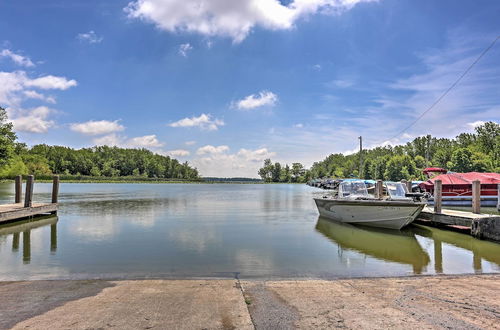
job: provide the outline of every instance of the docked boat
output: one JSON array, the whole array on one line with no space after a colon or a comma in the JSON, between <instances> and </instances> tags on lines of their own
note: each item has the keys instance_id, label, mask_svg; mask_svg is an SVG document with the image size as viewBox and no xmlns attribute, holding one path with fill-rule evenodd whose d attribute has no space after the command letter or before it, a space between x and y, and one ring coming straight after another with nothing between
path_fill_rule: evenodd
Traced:
<instances>
[{"instance_id":1,"label":"docked boat","mask_svg":"<svg viewBox=\"0 0 500 330\"><path fill-rule=\"evenodd\" d=\"M374 194L369 194L364 180L346 180L339 183L338 187L333 196L325 196L322 198L314 198L317 207L321 216L334 220L347 223L376 227L394 229L400 229L414 221L425 205L415 194L407 193L405 185L397 182L388 182L384 183L385 196L375 197Z\"/></svg>"}]
</instances>

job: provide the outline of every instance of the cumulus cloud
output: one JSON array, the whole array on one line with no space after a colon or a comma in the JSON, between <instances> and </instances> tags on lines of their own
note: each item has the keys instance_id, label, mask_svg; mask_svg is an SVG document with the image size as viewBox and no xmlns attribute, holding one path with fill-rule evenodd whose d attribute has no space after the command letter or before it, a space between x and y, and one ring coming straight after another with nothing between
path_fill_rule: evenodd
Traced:
<instances>
[{"instance_id":1,"label":"cumulus cloud","mask_svg":"<svg viewBox=\"0 0 500 330\"><path fill-rule=\"evenodd\" d=\"M472 129L474 129L480 126L485 124L485 121L478 120L476 121L467 123L467 126Z\"/></svg>"},{"instance_id":2,"label":"cumulus cloud","mask_svg":"<svg viewBox=\"0 0 500 330\"><path fill-rule=\"evenodd\" d=\"M187 57L187 53L193 49L193 47L189 44L191 43L183 43L185 44L181 44L179 47L178 53L184 57Z\"/></svg>"},{"instance_id":3,"label":"cumulus cloud","mask_svg":"<svg viewBox=\"0 0 500 330\"><path fill-rule=\"evenodd\" d=\"M135 137L128 140L126 144L130 147L135 148L155 148L162 147L164 144L159 141L156 136L157 135L144 135L146 136Z\"/></svg>"},{"instance_id":4,"label":"cumulus cloud","mask_svg":"<svg viewBox=\"0 0 500 330\"><path fill-rule=\"evenodd\" d=\"M192 145L196 144L196 141L186 141L185 144L189 146Z\"/></svg>"},{"instance_id":5,"label":"cumulus cloud","mask_svg":"<svg viewBox=\"0 0 500 330\"><path fill-rule=\"evenodd\" d=\"M84 33L80 33L77 35L77 39L83 42L87 42L91 44L94 44L99 43L103 41L103 37L98 36L92 29L91 31Z\"/></svg>"},{"instance_id":6,"label":"cumulus cloud","mask_svg":"<svg viewBox=\"0 0 500 330\"><path fill-rule=\"evenodd\" d=\"M202 147L201 147L197 150L197 154L199 155L210 154L219 154L229 151L229 147L226 145L217 146L217 147L211 145L207 145Z\"/></svg>"},{"instance_id":7,"label":"cumulus cloud","mask_svg":"<svg viewBox=\"0 0 500 330\"><path fill-rule=\"evenodd\" d=\"M91 120L86 122L80 123L74 123L70 125L70 129L76 132L87 135L99 135L122 131L126 128L120 124L118 120L113 121L103 120L97 121Z\"/></svg>"},{"instance_id":8,"label":"cumulus cloud","mask_svg":"<svg viewBox=\"0 0 500 330\"><path fill-rule=\"evenodd\" d=\"M50 75L45 76L34 79L28 79L24 84L29 87L34 87L47 90L48 89L54 89L65 90L71 87L77 86L76 80L68 80L67 78Z\"/></svg>"},{"instance_id":9,"label":"cumulus cloud","mask_svg":"<svg viewBox=\"0 0 500 330\"><path fill-rule=\"evenodd\" d=\"M305 16L317 13L341 13L354 7L357 3L373 1L374 0L293 0L286 5L277 0L214 0L210 1L194 0L136 0L129 3L125 10L129 17L141 19L154 24L161 29L172 32L182 31L198 33L207 36L220 36L232 38L234 42L240 42L245 39L252 29L256 26L272 30L282 30L291 29L296 21Z\"/></svg>"},{"instance_id":10,"label":"cumulus cloud","mask_svg":"<svg viewBox=\"0 0 500 330\"><path fill-rule=\"evenodd\" d=\"M264 106L274 106L278 99L277 95L269 91L262 91L257 94L252 94L240 100L233 104L233 108L234 107L241 110L249 110L257 108Z\"/></svg>"},{"instance_id":11,"label":"cumulus cloud","mask_svg":"<svg viewBox=\"0 0 500 330\"><path fill-rule=\"evenodd\" d=\"M192 162L200 171L203 176L247 177L256 177L258 169L264 159L270 158L276 155L276 153L270 151L266 148L259 148L254 150L242 148L237 153L229 153L229 147L224 145L220 146L214 146L208 145L198 149L197 154L198 157L192 160Z\"/></svg>"},{"instance_id":12,"label":"cumulus cloud","mask_svg":"<svg viewBox=\"0 0 500 330\"><path fill-rule=\"evenodd\" d=\"M208 130L210 131L217 130L220 126L224 126L224 121L219 119L212 119L211 115L203 113L198 117L185 118L175 122L168 125L171 127L198 127L204 130Z\"/></svg>"},{"instance_id":13,"label":"cumulus cloud","mask_svg":"<svg viewBox=\"0 0 500 330\"><path fill-rule=\"evenodd\" d=\"M47 118L52 114L56 112L56 111L45 106L40 106L35 108L22 110L17 109L7 108L7 113L10 120L13 124L16 131L32 133L46 133L51 127L55 126L55 122Z\"/></svg>"},{"instance_id":14,"label":"cumulus cloud","mask_svg":"<svg viewBox=\"0 0 500 330\"><path fill-rule=\"evenodd\" d=\"M33 90L33 89L54 90L65 90L78 84L75 80L69 80L64 77L61 77L49 75L33 79L29 77L25 71L15 71L11 72L0 72L0 104L4 104L10 106L19 106L21 102L26 99L33 98L45 101L51 103L55 103L55 99L52 97L47 97Z\"/></svg>"},{"instance_id":15,"label":"cumulus cloud","mask_svg":"<svg viewBox=\"0 0 500 330\"><path fill-rule=\"evenodd\" d=\"M190 155L190 152L187 150L181 149L177 149L175 150L171 150L166 152L167 155L174 157L185 157Z\"/></svg>"},{"instance_id":16,"label":"cumulus cloud","mask_svg":"<svg viewBox=\"0 0 500 330\"><path fill-rule=\"evenodd\" d=\"M93 139L93 142L97 145L101 145L116 146L126 148L158 148L163 146L164 144L159 141L156 135L148 135L130 138L113 133L106 135Z\"/></svg>"},{"instance_id":17,"label":"cumulus cloud","mask_svg":"<svg viewBox=\"0 0 500 330\"><path fill-rule=\"evenodd\" d=\"M55 104L56 102L55 98L51 96L46 96L42 94L32 90L24 90L23 93L25 97L31 99L35 99L44 101L48 103Z\"/></svg>"},{"instance_id":18,"label":"cumulus cloud","mask_svg":"<svg viewBox=\"0 0 500 330\"><path fill-rule=\"evenodd\" d=\"M30 58L19 54L17 54L8 49L3 49L0 53L0 57L5 57L10 59L15 63L18 65L26 67L34 67L35 65L31 60Z\"/></svg>"}]
</instances>

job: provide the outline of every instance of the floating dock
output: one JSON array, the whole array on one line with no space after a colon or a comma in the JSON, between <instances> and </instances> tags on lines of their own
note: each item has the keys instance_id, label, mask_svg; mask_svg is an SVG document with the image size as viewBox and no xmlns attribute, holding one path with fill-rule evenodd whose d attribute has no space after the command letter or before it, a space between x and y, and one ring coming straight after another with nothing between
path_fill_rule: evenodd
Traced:
<instances>
[{"instance_id":1,"label":"floating dock","mask_svg":"<svg viewBox=\"0 0 500 330\"><path fill-rule=\"evenodd\" d=\"M32 201L33 197L34 175L27 176L25 198L24 202L21 202L22 196L22 177L20 176L16 177L15 184L15 203L11 204L6 204L0 205L0 224L14 221L23 220L27 218L34 218L32 217L53 214L57 214L58 206L59 176L54 176L53 180L52 199L52 203L35 203Z\"/></svg>"}]
</instances>

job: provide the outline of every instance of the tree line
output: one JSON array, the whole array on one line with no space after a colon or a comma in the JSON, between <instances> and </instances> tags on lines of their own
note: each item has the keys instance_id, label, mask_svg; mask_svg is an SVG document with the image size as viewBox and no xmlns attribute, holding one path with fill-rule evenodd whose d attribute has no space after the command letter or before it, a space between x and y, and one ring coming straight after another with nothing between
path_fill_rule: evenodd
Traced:
<instances>
[{"instance_id":1,"label":"tree line","mask_svg":"<svg viewBox=\"0 0 500 330\"><path fill-rule=\"evenodd\" d=\"M171 179L198 180L199 176L197 169L190 166L187 162L181 163L177 160L170 157L157 154L145 149L132 149L104 146L98 146L90 148L74 149L62 146L51 146L43 144L36 145L30 148L25 144L17 141L17 137L13 129L12 123L8 122L5 110L0 107L0 178L11 178L17 175L33 174L40 177L56 174L79 176L104 177L123 177Z\"/></svg>"},{"instance_id":2,"label":"tree line","mask_svg":"<svg viewBox=\"0 0 500 330\"><path fill-rule=\"evenodd\" d=\"M494 122L487 122L475 128L475 133L462 133L452 139L444 138L437 138L430 135L418 137L404 145L378 147L348 155L338 153L330 155L323 160L315 163L306 171L300 163L294 163L291 168L287 165L283 166L279 163L274 163L269 159L265 160L264 166L257 172L265 182L305 182L314 178L337 178L360 177L366 179L378 179L396 181L404 179L411 180L424 180L423 169L427 167L440 167L456 172L500 172L500 125ZM291 171L295 165L296 169L301 168L300 173ZM362 159L362 167L360 170L360 155Z\"/></svg>"}]
</instances>

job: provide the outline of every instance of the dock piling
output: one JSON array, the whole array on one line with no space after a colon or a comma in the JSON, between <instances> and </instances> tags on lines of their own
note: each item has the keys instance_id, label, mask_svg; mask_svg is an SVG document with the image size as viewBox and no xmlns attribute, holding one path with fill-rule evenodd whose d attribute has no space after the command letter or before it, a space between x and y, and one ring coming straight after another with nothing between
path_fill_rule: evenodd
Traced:
<instances>
[{"instance_id":1,"label":"dock piling","mask_svg":"<svg viewBox=\"0 0 500 330\"><path fill-rule=\"evenodd\" d=\"M442 209L442 181L440 180L435 180L434 185L434 213L439 214L441 213Z\"/></svg>"},{"instance_id":2,"label":"dock piling","mask_svg":"<svg viewBox=\"0 0 500 330\"><path fill-rule=\"evenodd\" d=\"M52 196L52 203L58 203L59 182L59 177L60 176L57 175L53 176Z\"/></svg>"},{"instance_id":3,"label":"dock piling","mask_svg":"<svg viewBox=\"0 0 500 330\"><path fill-rule=\"evenodd\" d=\"M377 180L376 183L376 198L381 199L382 199L383 195L383 181L381 180Z\"/></svg>"},{"instance_id":4,"label":"dock piling","mask_svg":"<svg viewBox=\"0 0 500 330\"><path fill-rule=\"evenodd\" d=\"M19 175L15 177L15 203L21 203L22 195L22 177L23 176Z\"/></svg>"},{"instance_id":5,"label":"dock piling","mask_svg":"<svg viewBox=\"0 0 500 330\"><path fill-rule=\"evenodd\" d=\"M33 175L29 175L27 178L26 187L25 198L24 208L32 207L33 191L34 181L34 177Z\"/></svg>"},{"instance_id":6,"label":"dock piling","mask_svg":"<svg viewBox=\"0 0 500 330\"><path fill-rule=\"evenodd\" d=\"M499 210L500 212L500 184L498 184L497 189L497 210Z\"/></svg>"},{"instance_id":7,"label":"dock piling","mask_svg":"<svg viewBox=\"0 0 500 330\"><path fill-rule=\"evenodd\" d=\"M472 182L472 212L475 214L480 214L481 202L481 188L480 181L476 180Z\"/></svg>"},{"instance_id":8,"label":"dock piling","mask_svg":"<svg viewBox=\"0 0 500 330\"><path fill-rule=\"evenodd\" d=\"M410 180L406 182L407 189L409 193L412 193L412 181Z\"/></svg>"}]
</instances>

